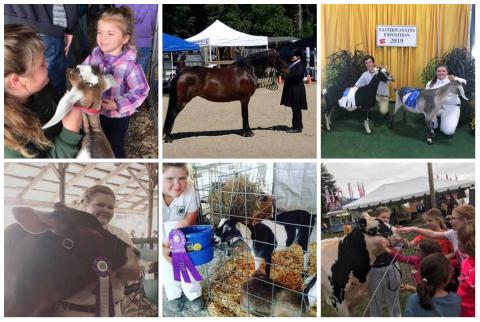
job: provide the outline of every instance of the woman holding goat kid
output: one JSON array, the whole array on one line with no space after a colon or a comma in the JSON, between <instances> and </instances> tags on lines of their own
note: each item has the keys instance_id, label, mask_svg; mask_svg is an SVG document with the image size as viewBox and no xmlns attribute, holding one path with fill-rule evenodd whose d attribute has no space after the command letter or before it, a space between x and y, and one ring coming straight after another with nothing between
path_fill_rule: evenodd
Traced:
<instances>
[{"instance_id":1,"label":"woman holding goat kid","mask_svg":"<svg viewBox=\"0 0 480 322\"><path fill-rule=\"evenodd\" d=\"M48 64L44 57L45 47L41 39L35 31L29 27L20 25L6 25L4 29L4 152L5 158L73 158L77 154L82 137L79 133L82 120L81 110L75 108L62 120L63 126L57 126L44 131L41 126L52 117L59 99L49 81L48 72Z\"/></svg>"}]
</instances>

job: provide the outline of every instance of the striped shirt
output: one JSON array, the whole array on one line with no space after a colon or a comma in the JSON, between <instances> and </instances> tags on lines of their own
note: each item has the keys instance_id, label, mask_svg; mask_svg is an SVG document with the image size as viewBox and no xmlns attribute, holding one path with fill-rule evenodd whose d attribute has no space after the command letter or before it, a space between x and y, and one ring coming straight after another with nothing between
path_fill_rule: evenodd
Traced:
<instances>
[{"instance_id":1,"label":"striped shirt","mask_svg":"<svg viewBox=\"0 0 480 322\"><path fill-rule=\"evenodd\" d=\"M121 118L130 116L135 113L136 109L141 106L147 97L150 89L146 77L140 64L136 63L136 57L137 51L135 47L126 48L119 56L105 55L97 46L82 64L97 66L104 74L111 74L114 78L118 85L106 91L103 95L103 99L115 100L117 106L116 110L110 110L102 109L102 115L112 118Z\"/></svg>"},{"instance_id":2,"label":"striped shirt","mask_svg":"<svg viewBox=\"0 0 480 322\"><path fill-rule=\"evenodd\" d=\"M65 28L67 27L67 19L65 10L64 5L60 4L54 4L53 7L53 17L52 19L53 25L59 26Z\"/></svg>"}]
</instances>

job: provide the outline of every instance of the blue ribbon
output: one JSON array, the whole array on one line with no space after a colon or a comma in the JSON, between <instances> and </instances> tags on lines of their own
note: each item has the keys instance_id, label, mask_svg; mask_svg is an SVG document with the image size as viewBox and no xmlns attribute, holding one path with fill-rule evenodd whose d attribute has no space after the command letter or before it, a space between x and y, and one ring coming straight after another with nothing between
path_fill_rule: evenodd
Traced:
<instances>
[{"instance_id":1,"label":"blue ribbon","mask_svg":"<svg viewBox=\"0 0 480 322\"><path fill-rule=\"evenodd\" d=\"M408 98L406 100L404 104L408 107L415 109L416 108L417 98L421 90L413 88L409 88L405 90L404 97L409 94L410 94Z\"/></svg>"}]
</instances>

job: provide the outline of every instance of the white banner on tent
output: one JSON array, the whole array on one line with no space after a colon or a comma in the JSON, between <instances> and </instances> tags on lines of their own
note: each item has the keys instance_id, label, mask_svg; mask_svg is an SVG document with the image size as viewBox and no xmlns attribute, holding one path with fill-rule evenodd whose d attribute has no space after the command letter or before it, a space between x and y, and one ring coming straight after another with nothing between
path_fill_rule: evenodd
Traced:
<instances>
[{"instance_id":1,"label":"white banner on tent","mask_svg":"<svg viewBox=\"0 0 480 322\"><path fill-rule=\"evenodd\" d=\"M378 47L386 47L390 46L399 47L417 47L417 26L384 25L377 25L376 30L376 37L377 41L376 43Z\"/></svg>"}]
</instances>

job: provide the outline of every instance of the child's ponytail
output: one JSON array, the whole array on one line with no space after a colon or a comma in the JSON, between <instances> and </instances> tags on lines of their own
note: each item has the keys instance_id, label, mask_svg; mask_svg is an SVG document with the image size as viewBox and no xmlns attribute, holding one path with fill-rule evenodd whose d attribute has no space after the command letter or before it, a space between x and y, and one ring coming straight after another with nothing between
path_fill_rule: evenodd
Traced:
<instances>
[{"instance_id":1,"label":"child's ponytail","mask_svg":"<svg viewBox=\"0 0 480 322\"><path fill-rule=\"evenodd\" d=\"M447 258L443 254L436 252L423 258L420 263L420 271L422 279L420 283L417 286L417 292L420 305L424 308L430 310L434 309L433 303L432 299L437 289L443 285L447 285L450 275L450 264Z\"/></svg>"}]
</instances>

